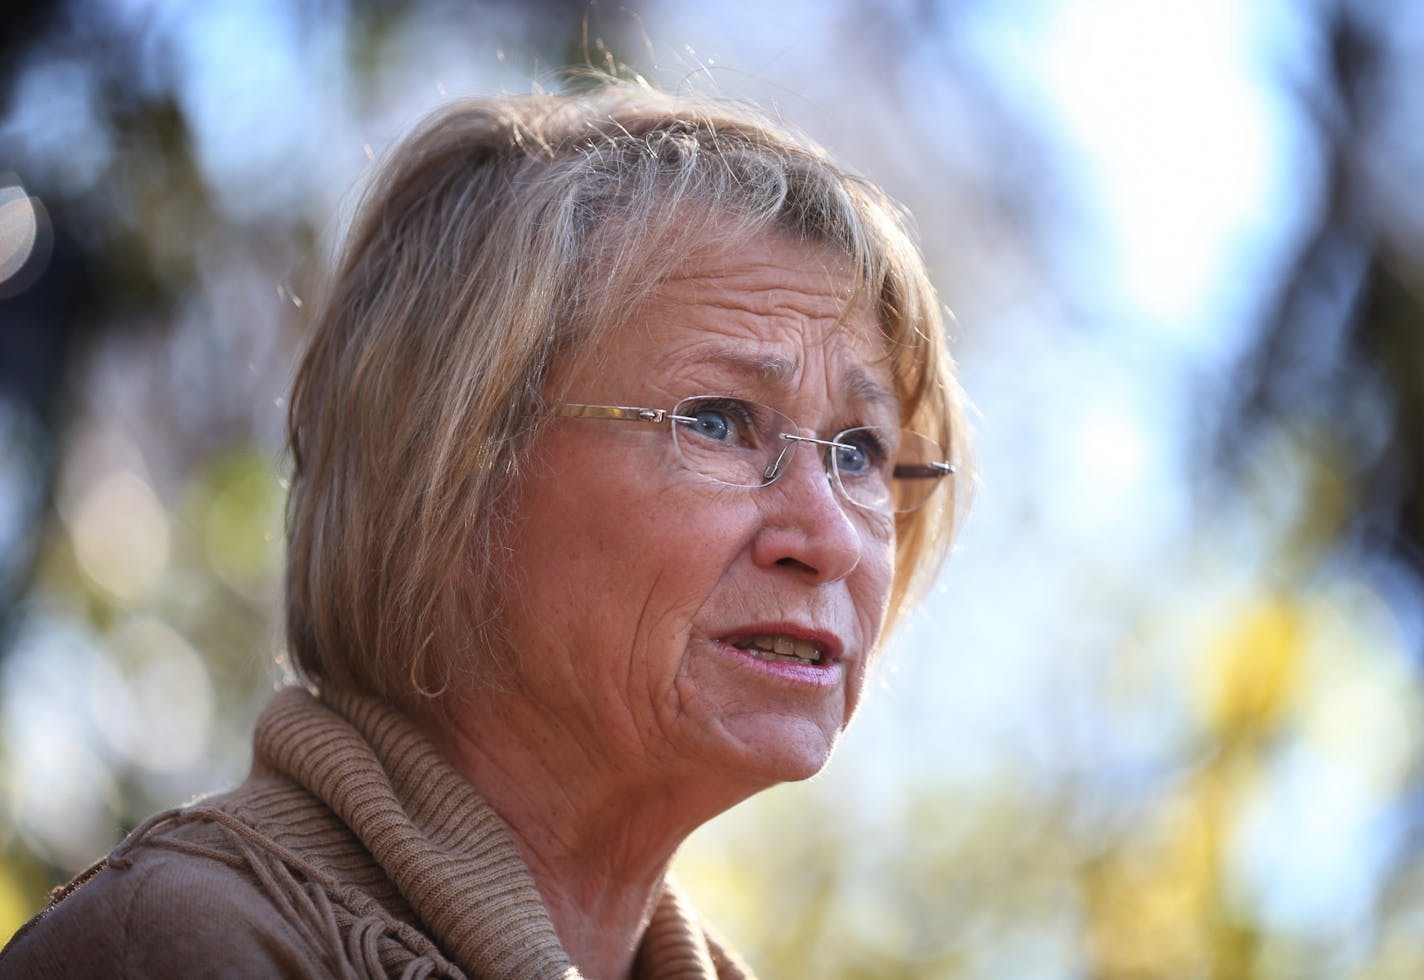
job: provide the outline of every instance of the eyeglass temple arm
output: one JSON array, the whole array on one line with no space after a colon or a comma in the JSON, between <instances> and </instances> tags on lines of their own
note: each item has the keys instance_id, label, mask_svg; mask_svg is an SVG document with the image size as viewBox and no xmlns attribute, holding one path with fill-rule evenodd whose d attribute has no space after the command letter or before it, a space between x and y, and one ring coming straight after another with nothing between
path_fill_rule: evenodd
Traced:
<instances>
[{"instance_id":1,"label":"eyeglass temple arm","mask_svg":"<svg viewBox=\"0 0 1424 980\"><path fill-rule=\"evenodd\" d=\"M893 477L897 479L938 479L952 475L956 470L951 463L934 461L923 464L897 464L893 470Z\"/></svg>"},{"instance_id":2,"label":"eyeglass temple arm","mask_svg":"<svg viewBox=\"0 0 1424 980\"><path fill-rule=\"evenodd\" d=\"M572 403L561 403L554 408L554 415L566 417L638 421L660 423L669 420L690 422L695 420L688 417L675 415L667 410L628 406L596 405Z\"/></svg>"}]
</instances>

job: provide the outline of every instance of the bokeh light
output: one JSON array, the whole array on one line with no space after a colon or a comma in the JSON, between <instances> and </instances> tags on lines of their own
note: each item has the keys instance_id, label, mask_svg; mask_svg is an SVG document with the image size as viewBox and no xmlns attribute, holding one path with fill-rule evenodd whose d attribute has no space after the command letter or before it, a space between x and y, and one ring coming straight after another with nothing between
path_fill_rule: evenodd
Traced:
<instances>
[{"instance_id":1,"label":"bokeh light","mask_svg":"<svg viewBox=\"0 0 1424 980\"><path fill-rule=\"evenodd\" d=\"M943 576L886 649L863 707L826 774L751 800L693 837L676 868L699 905L765 975L793 977L1396 977L1424 975L1424 866L1419 805L1424 759L1424 197L1424 6L1374 0L1275 0L1164 5L1115 0L998 0L602 5L422 0L383 5L74 0L22 7L0 65L0 311L0 935L147 814L241 779L253 715L280 678L284 397L319 278L374 161L422 112L453 96L560 87L562 66L621 61L659 85L754 99L802 127L908 207L946 303L982 463L974 513Z\"/></svg>"},{"instance_id":2,"label":"bokeh light","mask_svg":"<svg viewBox=\"0 0 1424 980\"><path fill-rule=\"evenodd\" d=\"M69 530L80 567L93 583L118 598L128 600L138 598L155 585L164 571L169 555L169 532L166 511L146 482L132 472L121 470L110 473L85 489L72 514Z\"/></svg>"}]
</instances>

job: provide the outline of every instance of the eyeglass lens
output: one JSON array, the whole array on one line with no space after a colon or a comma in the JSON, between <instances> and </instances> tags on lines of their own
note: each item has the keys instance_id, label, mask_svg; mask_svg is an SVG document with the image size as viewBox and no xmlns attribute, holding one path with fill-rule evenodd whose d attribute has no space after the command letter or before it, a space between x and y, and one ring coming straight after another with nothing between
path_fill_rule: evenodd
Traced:
<instances>
[{"instance_id":1,"label":"eyeglass lens","mask_svg":"<svg viewBox=\"0 0 1424 980\"><path fill-rule=\"evenodd\" d=\"M802 431L791 418L766 406L736 398L717 396L697 396L680 401L673 410L672 433L678 456L693 471L726 485L755 488L769 484L790 464L791 456L802 443L785 435L797 436ZM938 486L944 473L934 465L944 460L943 450L932 440L915 432L866 426L844 430L833 438L834 446L816 444L812 447L821 453L833 481L848 500L867 509L911 511L922 505Z\"/></svg>"}]
</instances>

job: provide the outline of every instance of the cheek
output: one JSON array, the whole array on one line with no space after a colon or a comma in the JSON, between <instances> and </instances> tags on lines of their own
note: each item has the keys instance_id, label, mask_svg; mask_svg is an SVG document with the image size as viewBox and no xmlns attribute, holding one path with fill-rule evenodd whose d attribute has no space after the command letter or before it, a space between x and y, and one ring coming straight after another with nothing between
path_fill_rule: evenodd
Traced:
<instances>
[{"instance_id":1,"label":"cheek","mask_svg":"<svg viewBox=\"0 0 1424 980\"><path fill-rule=\"evenodd\" d=\"M547 446L552 458L563 458L565 466L534 468L524 488L511 541L514 594L520 608L511 610L514 640L530 648L562 648L578 662L649 655L659 662L666 660L664 648L684 637L697 613L713 595L734 558L744 517L728 501L708 500L694 488L664 486L655 473L605 467L595 479L559 475L588 471L572 464L572 455L555 456L563 447L554 439Z\"/></svg>"},{"instance_id":2,"label":"cheek","mask_svg":"<svg viewBox=\"0 0 1424 980\"><path fill-rule=\"evenodd\" d=\"M570 632L590 617L578 613L607 609L609 555L615 548L605 535L611 520L598 514L607 507L596 480L580 478L577 468L551 466L546 460L560 457L557 443L535 458L523 484L508 541L510 549L510 570L508 615L512 641L525 648L573 639Z\"/></svg>"},{"instance_id":3,"label":"cheek","mask_svg":"<svg viewBox=\"0 0 1424 980\"><path fill-rule=\"evenodd\" d=\"M858 572L862 572L854 597L858 615L878 644L880 630L886 616L894 574L894 542L885 543L883 539L868 545Z\"/></svg>"},{"instance_id":4,"label":"cheek","mask_svg":"<svg viewBox=\"0 0 1424 980\"><path fill-rule=\"evenodd\" d=\"M626 589L620 602L637 620L638 638L654 649L673 638L684 638L710 603L720 608L729 598L738 577L730 574L744 545L744 522L735 507L718 507L684 492L653 501L620 522L618 552Z\"/></svg>"}]
</instances>

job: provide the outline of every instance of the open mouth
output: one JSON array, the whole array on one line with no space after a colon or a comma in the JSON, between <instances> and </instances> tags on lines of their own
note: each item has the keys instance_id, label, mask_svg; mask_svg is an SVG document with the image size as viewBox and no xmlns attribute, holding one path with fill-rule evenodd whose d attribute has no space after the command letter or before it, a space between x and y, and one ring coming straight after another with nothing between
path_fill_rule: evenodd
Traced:
<instances>
[{"instance_id":1,"label":"open mouth","mask_svg":"<svg viewBox=\"0 0 1424 980\"><path fill-rule=\"evenodd\" d=\"M732 645L761 659L771 661L784 661L798 663L821 664L825 658L824 650L813 641L777 634L761 634L730 641Z\"/></svg>"}]
</instances>

